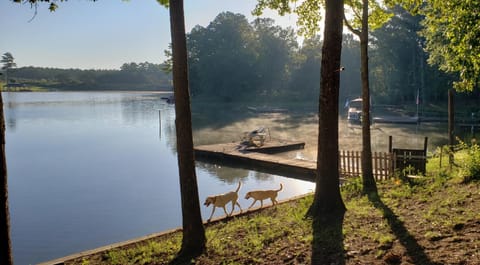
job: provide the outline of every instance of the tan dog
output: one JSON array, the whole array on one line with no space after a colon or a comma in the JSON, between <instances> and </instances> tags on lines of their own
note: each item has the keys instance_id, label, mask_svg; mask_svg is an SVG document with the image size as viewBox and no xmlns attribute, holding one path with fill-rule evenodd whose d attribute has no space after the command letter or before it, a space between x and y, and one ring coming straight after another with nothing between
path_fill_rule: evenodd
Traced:
<instances>
[{"instance_id":1,"label":"tan dog","mask_svg":"<svg viewBox=\"0 0 480 265\"><path fill-rule=\"evenodd\" d=\"M261 203L261 209L263 206L263 200L270 198L273 204L274 205L278 203L276 200L279 191L283 190L283 186L280 182L280 188L277 190L261 190L251 191L246 194L245 199L253 198L254 200L253 202L248 209L249 209L259 200Z\"/></svg>"},{"instance_id":2,"label":"tan dog","mask_svg":"<svg viewBox=\"0 0 480 265\"><path fill-rule=\"evenodd\" d=\"M222 207L226 215L229 216L232 214L236 204L240 208L240 212L242 212L242 209L239 203L237 202L238 198L238 192L240 188L241 184L241 182L239 182L237 189L233 191L223 194L212 196L207 197L205 201L204 205L208 207L211 203L213 206L212 212L210 218L206 221L210 221L215 211L216 207ZM226 206L230 201L232 204L232 209L229 215L226 210Z\"/></svg>"}]
</instances>

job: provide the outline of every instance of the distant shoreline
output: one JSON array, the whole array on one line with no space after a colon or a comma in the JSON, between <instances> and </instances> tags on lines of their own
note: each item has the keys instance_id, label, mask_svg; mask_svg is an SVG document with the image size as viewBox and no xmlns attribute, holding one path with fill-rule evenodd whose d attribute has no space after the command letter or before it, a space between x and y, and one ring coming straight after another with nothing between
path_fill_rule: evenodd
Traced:
<instances>
[{"instance_id":1,"label":"distant shoreline","mask_svg":"<svg viewBox=\"0 0 480 265\"><path fill-rule=\"evenodd\" d=\"M33 90L28 89L18 90L6 90L2 89L1 92L13 92L17 93L32 92L95 92L93 93L102 92L100 93L114 92L119 93L117 92L134 93L143 93L168 94L172 94L175 92L173 91L146 90L96 90L52 90L48 89L40 90L31 89Z\"/></svg>"}]
</instances>

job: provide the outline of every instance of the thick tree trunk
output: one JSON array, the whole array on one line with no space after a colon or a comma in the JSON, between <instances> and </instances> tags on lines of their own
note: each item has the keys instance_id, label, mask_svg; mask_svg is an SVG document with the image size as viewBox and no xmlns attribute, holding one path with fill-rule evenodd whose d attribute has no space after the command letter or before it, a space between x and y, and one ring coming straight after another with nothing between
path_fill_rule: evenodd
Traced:
<instances>
[{"instance_id":1,"label":"thick tree trunk","mask_svg":"<svg viewBox=\"0 0 480 265\"><path fill-rule=\"evenodd\" d=\"M319 103L319 125L316 186L314 200L307 213L313 219L312 226L313 234L311 264L344 264L344 253L342 228L344 215L346 209L340 194L339 179L339 156L338 133L338 107L340 76L340 64L342 43L343 19L343 0L326 0L324 40L322 49L321 76Z\"/></svg>"},{"instance_id":2,"label":"thick tree trunk","mask_svg":"<svg viewBox=\"0 0 480 265\"><path fill-rule=\"evenodd\" d=\"M324 41L322 49L321 74L321 78L319 104L319 126L317 164L316 188L313 203L310 207L307 214L315 219L319 218L326 217L330 214L345 212L345 207L340 193L339 182L339 156L338 133L338 107L340 75L340 65L342 42L343 20L343 1L333 0L326 0L326 7Z\"/></svg>"},{"instance_id":3,"label":"thick tree trunk","mask_svg":"<svg viewBox=\"0 0 480 265\"><path fill-rule=\"evenodd\" d=\"M361 58L361 68L362 90L362 161L361 159L362 169L363 193L368 194L372 193L377 194L377 188L373 174L372 163L371 138L370 125L370 101L369 78L368 51L368 0L363 0L362 26L362 30L360 34Z\"/></svg>"},{"instance_id":4,"label":"thick tree trunk","mask_svg":"<svg viewBox=\"0 0 480 265\"><path fill-rule=\"evenodd\" d=\"M182 209L183 235L182 246L178 258L182 259L186 259L197 256L204 251L206 242L205 233L201 217L198 189L195 167L191 118L190 97L189 93L186 40L184 18L183 0L170 0L170 17L172 41L173 61L173 79L175 102L177 147Z\"/></svg>"},{"instance_id":5,"label":"thick tree trunk","mask_svg":"<svg viewBox=\"0 0 480 265\"><path fill-rule=\"evenodd\" d=\"M0 264L4 264L9 265L13 264L13 259L12 254L10 232L9 210L8 197L7 167L6 161L5 144L5 119L3 109L3 99L0 90L0 141L1 149L0 153L1 157L1 187L0 194L1 198L0 201L1 205L0 216Z\"/></svg>"}]
</instances>

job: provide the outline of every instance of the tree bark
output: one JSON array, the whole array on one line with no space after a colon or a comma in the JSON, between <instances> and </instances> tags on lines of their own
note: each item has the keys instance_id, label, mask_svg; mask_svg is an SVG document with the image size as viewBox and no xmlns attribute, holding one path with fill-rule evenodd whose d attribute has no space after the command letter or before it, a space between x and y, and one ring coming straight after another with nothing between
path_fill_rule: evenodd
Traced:
<instances>
[{"instance_id":1,"label":"tree bark","mask_svg":"<svg viewBox=\"0 0 480 265\"><path fill-rule=\"evenodd\" d=\"M345 213L345 206L341 197L339 185L339 156L338 133L338 107L340 76L340 65L342 42L343 25L342 20L344 11L343 8L343 0L327 0L326 5L324 39L322 50L320 94L319 99L319 128L317 158L317 167L316 186L314 200L306 215L316 219L326 217L330 214L341 213Z\"/></svg>"},{"instance_id":2,"label":"tree bark","mask_svg":"<svg viewBox=\"0 0 480 265\"><path fill-rule=\"evenodd\" d=\"M1 161L1 186L0 195L1 197L0 201L1 205L0 216L0 264L4 264L9 265L13 264L13 258L11 245L10 230L9 206L8 199L8 192L7 169L5 147L5 119L3 109L3 99L0 90L0 129Z\"/></svg>"},{"instance_id":3,"label":"tree bark","mask_svg":"<svg viewBox=\"0 0 480 265\"><path fill-rule=\"evenodd\" d=\"M175 101L177 149L182 209L183 237L181 249L177 257L179 259L188 259L200 255L205 249L206 236L201 217L198 189L195 166L191 118L190 99L188 77L187 54L184 15L183 0L170 0L170 17L172 41L173 61L173 80Z\"/></svg>"},{"instance_id":4,"label":"tree bark","mask_svg":"<svg viewBox=\"0 0 480 265\"><path fill-rule=\"evenodd\" d=\"M324 39L322 50L320 91L319 102L319 115L316 186L314 200L306 215L313 218L312 226L313 234L311 264L345 264L342 227L346 209L340 193L339 167L338 120L338 107L340 76L340 64L342 43L343 19L343 0L326 0Z\"/></svg>"},{"instance_id":5,"label":"tree bark","mask_svg":"<svg viewBox=\"0 0 480 265\"><path fill-rule=\"evenodd\" d=\"M361 161L362 167L363 194L378 194L377 188L373 174L372 163L371 138L370 125L370 101L369 78L368 51L368 0L363 0L362 17L362 29L360 35L361 57L361 68L362 90L362 157Z\"/></svg>"}]
</instances>

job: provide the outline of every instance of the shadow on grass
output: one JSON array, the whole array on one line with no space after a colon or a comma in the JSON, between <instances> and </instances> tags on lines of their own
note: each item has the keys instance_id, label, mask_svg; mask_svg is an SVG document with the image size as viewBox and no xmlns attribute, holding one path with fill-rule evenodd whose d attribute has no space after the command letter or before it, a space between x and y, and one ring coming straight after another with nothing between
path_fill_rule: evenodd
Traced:
<instances>
[{"instance_id":1,"label":"shadow on grass","mask_svg":"<svg viewBox=\"0 0 480 265\"><path fill-rule=\"evenodd\" d=\"M403 223L393 211L386 205L382 202L378 195L372 195L372 194L367 197L374 206L374 207L382 211L384 217L387 221L391 229L400 242L405 248L407 252L406 254L408 255L414 264L431 265L441 265L441 263L431 261L427 254L425 252L423 247L419 244L414 236L412 236Z\"/></svg>"},{"instance_id":2,"label":"shadow on grass","mask_svg":"<svg viewBox=\"0 0 480 265\"><path fill-rule=\"evenodd\" d=\"M202 254L205 250L201 250L200 252L188 253L180 251L175 258L168 263L168 265L188 265L195 264L195 258L196 258Z\"/></svg>"},{"instance_id":3,"label":"shadow on grass","mask_svg":"<svg viewBox=\"0 0 480 265\"><path fill-rule=\"evenodd\" d=\"M312 222L313 234L312 251L311 264L318 264L341 265L345 265L345 260L343 239L343 230L344 212L330 215L326 218L318 218L322 220L315 220Z\"/></svg>"}]
</instances>

